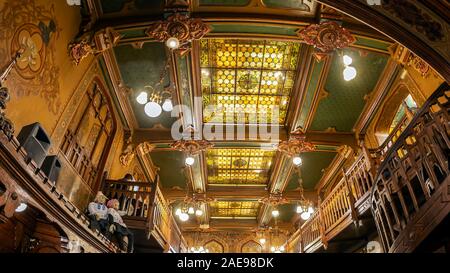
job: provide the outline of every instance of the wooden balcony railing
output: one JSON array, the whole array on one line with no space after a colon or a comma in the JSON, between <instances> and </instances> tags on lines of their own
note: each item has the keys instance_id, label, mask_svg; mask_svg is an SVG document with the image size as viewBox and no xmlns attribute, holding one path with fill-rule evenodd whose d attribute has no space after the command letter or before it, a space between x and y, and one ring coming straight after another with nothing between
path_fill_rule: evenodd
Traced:
<instances>
[{"instance_id":1,"label":"wooden balcony railing","mask_svg":"<svg viewBox=\"0 0 450 273\"><path fill-rule=\"evenodd\" d=\"M344 171L343 177L337 184L331 193L319 204L318 209L310 219L300 227L300 232L295 233L289 242L298 242L299 246L291 249L300 249L304 252L313 252L322 246L326 247L328 242L370 208L373 216L385 250L391 252L405 252L412 251L450 212L450 193L448 189L450 185L450 132L449 113L450 87L445 83L427 102L410 122L406 123L406 120L397 126L396 132L401 132L401 134L394 133L377 152L380 158L373 158L373 153L363 148L362 152L349 169Z\"/></svg>"},{"instance_id":2,"label":"wooden balcony railing","mask_svg":"<svg viewBox=\"0 0 450 273\"><path fill-rule=\"evenodd\" d=\"M343 177L334 188L332 192L320 203L316 211L309 220L302 225L298 242L302 246L298 249L301 249L305 252L311 252L324 245L346 227L354 221L356 221L357 217L368 210L369 195L373 180L373 172L374 164L370 157L368 152L364 151L356 160L348 170L344 171Z\"/></svg>"},{"instance_id":3,"label":"wooden balcony railing","mask_svg":"<svg viewBox=\"0 0 450 273\"><path fill-rule=\"evenodd\" d=\"M449 109L450 89L448 85L443 85L438 92L431 97L394 144L386 154L385 159L380 166L375 184L372 191L372 212L385 250L391 252L409 252L414 250L417 245L450 213L450 194L448 190L450 183L449 171L450 149L450 140Z\"/></svg>"},{"instance_id":4,"label":"wooden balcony railing","mask_svg":"<svg viewBox=\"0 0 450 273\"><path fill-rule=\"evenodd\" d=\"M145 230L148 236L155 238L164 250L168 251L170 249L179 252L184 250L186 244L184 239L171 212L170 208L159 187L159 176L155 182L141 182L114 180L105 180L105 194L110 198L114 198L119 200L119 209L127 212L127 216L124 216L124 220L130 228Z\"/></svg>"}]
</instances>

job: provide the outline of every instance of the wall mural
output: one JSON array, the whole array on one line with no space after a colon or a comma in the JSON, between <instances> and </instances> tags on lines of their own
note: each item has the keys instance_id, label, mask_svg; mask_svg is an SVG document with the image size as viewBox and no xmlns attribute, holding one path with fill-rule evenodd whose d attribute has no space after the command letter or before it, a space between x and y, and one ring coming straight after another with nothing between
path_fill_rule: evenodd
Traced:
<instances>
[{"instance_id":1,"label":"wall mural","mask_svg":"<svg viewBox=\"0 0 450 273\"><path fill-rule=\"evenodd\" d=\"M13 55L19 50L23 52L21 57L18 61L17 68L12 75L17 73L19 77L12 76L8 79L11 86L15 86L12 90L17 97L30 96L39 96L44 99L47 103L49 111L55 114L59 112L61 105L60 97L59 74L59 70L55 63L56 41L60 32L56 19L54 5L48 6L35 4L35 0L7 0L0 11L0 64L4 64L8 62Z\"/></svg>"}]
</instances>

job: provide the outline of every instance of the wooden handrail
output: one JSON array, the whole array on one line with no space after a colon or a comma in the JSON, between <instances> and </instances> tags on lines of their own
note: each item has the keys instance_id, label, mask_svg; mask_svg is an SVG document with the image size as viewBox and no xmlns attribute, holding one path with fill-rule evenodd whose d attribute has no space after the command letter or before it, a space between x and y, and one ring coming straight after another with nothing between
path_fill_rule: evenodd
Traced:
<instances>
[{"instance_id":1,"label":"wooden handrail","mask_svg":"<svg viewBox=\"0 0 450 273\"><path fill-rule=\"evenodd\" d=\"M353 221L356 215L355 208L355 204L361 202L361 200L368 198L373 181L373 169L375 166L367 151L365 151L358 156L353 164L346 170L345 169L341 179L333 189L319 205L318 208L311 218L302 225L300 235L300 240L298 240L302 247L297 249L303 249L307 251L318 244L326 245L329 240L337 233L335 230L344 220L348 218Z\"/></svg>"},{"instance_id":2,"label":"wooden handrail","mask_svg":"<svg viewBox=\"0 0 450 273\"><path fill-rule=\"evenodd\" d=\"M385 159L380 166L371 195L372 205L372 210L383 245L386 251L394 252L401 243L400 242L405 235L408 226L413 225L414 221L418 221L414 216L424 212L427 202L434 198L440 198L435 194L448 184L450 152L449 125L450 87L444 83L427 101L421 110L414 118L395 143L385 155ZM409 238L404 240L414 241Z\"/></svg>"}]
</instances>

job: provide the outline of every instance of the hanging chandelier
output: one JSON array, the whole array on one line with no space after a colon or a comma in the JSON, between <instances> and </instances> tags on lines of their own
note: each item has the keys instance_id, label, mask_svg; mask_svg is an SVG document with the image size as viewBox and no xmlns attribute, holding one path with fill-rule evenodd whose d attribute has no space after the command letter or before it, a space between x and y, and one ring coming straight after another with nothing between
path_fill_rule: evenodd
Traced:
<instances>
[{"instance_id":1,"label":"hanging chandelier","mask_svg":"<svg viewBox=\"0 0 450 273\"><path fill-rule=\"evenodd\" d=\"M304 194L303 181L301 177L301 171L299 166L296 170L298 177L299 188L300 196L296 209L296 213L300 215L301 219L305 221L309 219L312 215L314 212L314 203L304 197Z\"/></svg>"},{"instance_id":2,"label":"hanging chandelier","mask_svg":"<svg viewBox=\"0 0 450 273\"><path fill-rule=\"evenodd\" d=\"M161 88L165 78L168 74L168 71L170 67L171 59L171 53L169 56L163 69L160 74L159 80L154 86L148 85L144 87L144 91L142 91L137 95L136 100L138 104L144 105L144 112L148 117L153 118L159 117L163 111L167 112L171 112L173 110L172 93L171 88Z\"/></svg>"}]
</instances>

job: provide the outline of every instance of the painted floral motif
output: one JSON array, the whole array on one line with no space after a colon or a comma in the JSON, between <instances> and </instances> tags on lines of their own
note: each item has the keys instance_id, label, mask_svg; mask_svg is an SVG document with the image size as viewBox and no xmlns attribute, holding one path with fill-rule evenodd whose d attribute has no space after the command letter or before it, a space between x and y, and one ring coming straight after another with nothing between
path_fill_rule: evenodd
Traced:
<instances>
[{"instance_id":1,"label":"painted floral motif","mask_svg":"<svg viewBox=\"0 0 450 273\"><path fill-rule=\"evenodd\" d=\"M23 27L18 31L14 41L23 52L20 58L17 63L17 68L19 69L19 73L25 78L34 78L34 74L40 71L42 67L43 59L45 59L44 53L45 55L44 44L39 30L35 25L28 24Z\"/></svg>"}]
</instances>

